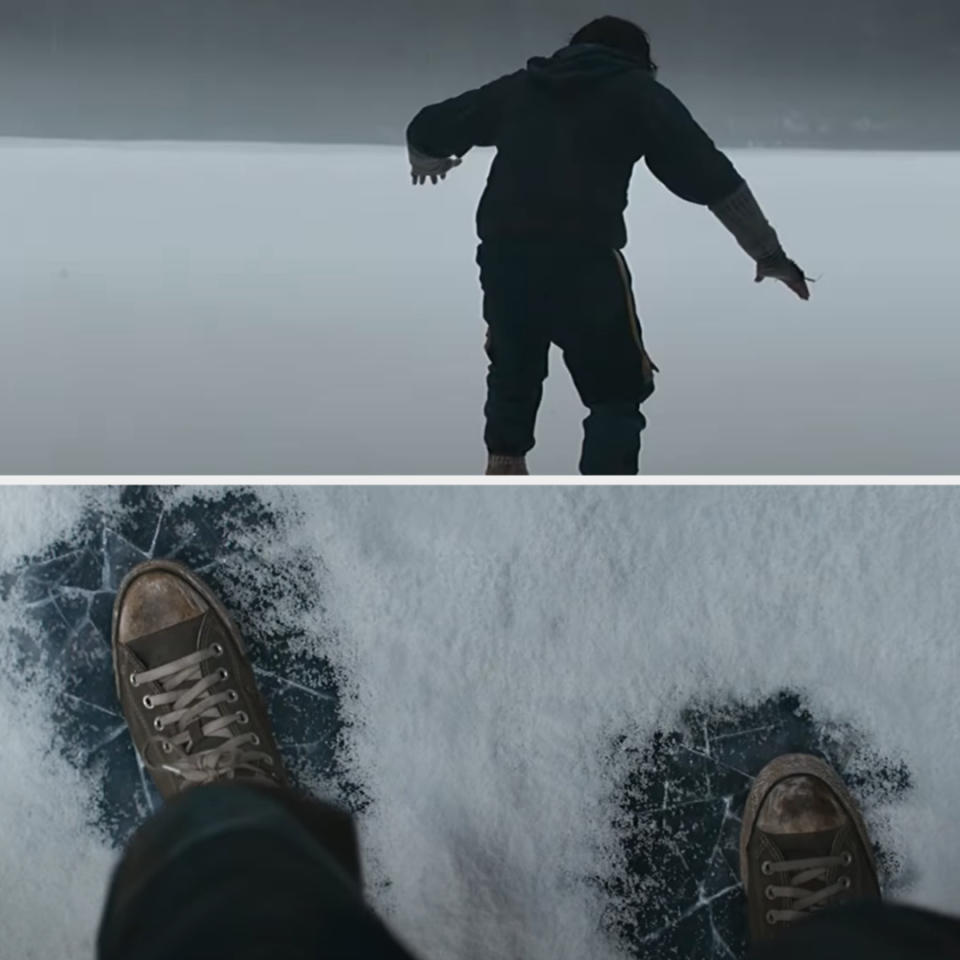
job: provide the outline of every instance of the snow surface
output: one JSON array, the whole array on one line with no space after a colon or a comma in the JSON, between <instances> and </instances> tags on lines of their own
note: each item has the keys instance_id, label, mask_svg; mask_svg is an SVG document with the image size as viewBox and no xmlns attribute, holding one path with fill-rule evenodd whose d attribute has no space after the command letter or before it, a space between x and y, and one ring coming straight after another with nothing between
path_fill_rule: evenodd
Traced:
<instances>
[{"instance_id":1,"label":"snow surface","mask_svg":"<svg viewBox=\"0 0 960 960\"><path fill-rule=\"evenodd\" d=\"M353 690L349 761L372 802L359 824L371 900L423 958L614 957L618 952L599 930L603 899L586 878L605 873L614 855L615 788L624 771L610 762L609 738L624 734L641 740L693 702L719 698L763 699L786 685L801 690L816 717L851 723L868 733L876 751L906 761L914 785L904 801L885 808L867 802L868 817L882 842L902 857L913 877L907 900L960 913L955 884L960 851L953 843L960 777L956 761L960 545L960 492L951 488L383 488L263 489L261 496L289 522L289 550L313 559L337 645L330 654ZM41 676L13 676L6 645L0 648L0 722L4 775L0 780L0 923L9 957L88 957L112 857L106 840L86 826L96 792L50 750L52 694ZM59 537L80 514L83 496L110 497L110 492L0 490L0 537L5 559ZM10 631L24 612L11 603L0 606L1 629ZM267 532L262 549L276 556L276 536Z\"/></svg>"},{"instance_id":2,"label":"snow surface","mask_svg":"<svg viewBox=\"0 0 960 960\"><path fill-rule=\"evenodd\" d=\"M483 469L482 422L485 364L473 220L490 153L478 150L438 188L412 188L403 151L395 148L52 143L0 140L5 229L0 237L0 304L5 326L0 361L0 473L471 474ZM674 198L640 166L634 183L628 251L650 352L662 369L658 392L648 405L644 473L960 474L955 275L956 224L960 219L960 155L735 151L732 156L752 185L789 251L820 282L806 305L776 283L754 284L750 262L709 213ZM556 354L531 467L543 475L575 472L583 412Z\"/></svg>"}]
</instances>

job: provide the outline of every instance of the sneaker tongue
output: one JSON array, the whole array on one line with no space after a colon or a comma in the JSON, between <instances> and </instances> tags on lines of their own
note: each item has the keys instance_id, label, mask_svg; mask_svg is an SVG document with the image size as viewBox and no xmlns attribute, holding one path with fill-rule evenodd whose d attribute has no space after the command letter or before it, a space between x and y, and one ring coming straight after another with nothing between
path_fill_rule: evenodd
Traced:
<instances>
[{"instance_id":1,"label":"sneaker tongue","mask_svg":"<svg viewBox=\"0 0 960 960\"><path fill-rule=\"evenodd\" d=\"M165 629L129 642L129 646L146 665L147 669L152 669L196 652L200 648L218 642L226 646L228 641L218 618L207 614L202 614L197 617L182 622ZM221 746L225 740L221 738L203 736L202 726L212 718L201 716L191 722L186 730L190 737L189 748L184 751L193 755ZM218 662L214 667L208 660L197 668L203 676L220 666ZM222 715L225 711L223 706L214 707ZM195 681L187 681L183 686L190 686ZM217 686L213 692L219 692L221 688Z\"/></svg>"},{"instance_id":2,"label":"sneaker tongue","mask_svg":"<svg viewBox=\"0 0 960 960\"><path fill-rule=\"evenodd\" d=\"M186 620L157 632L128 641L128 646L144 663L148 670L165 665L196 652L201 646L213 642L211 627L216 622L214 618L207 619L207 613ZM186 729L191 741L184 751L191 754L217 745L215 739L202 736L203 718L196 718ZM206 671L206 663L197 667L203 675ZM190 686L193 681L188 681L183 686ZM171 733L180 728L170 727Z\"/></svg>"},{"instance_id":3,"label":"sneaker tongue","mask_svg":"<svg viewBox=\"0 0 960 960\"><path fill-rule=\"evenodd\" d=\"M832 856L837 836L842 827L829 830L800 834L764 834L776 846L784 859L795 861ZM805 883L802 888L815 893L830 885L836 878L836 868L832 868L821 878L814 879ZM829 906L834 902L834 897L809 907L809 912L814 913ZM779 874L779 884L789 884L790 874Z\"/></svg>"},{"instance_id":4,"label":"sneaker tongue","mask_svg":"<svg viewBox=\"0 0 960 960\"><path fill-rule=\"evenodd\" d=\"M777 834L764 832L764 836L779 849L784 859L789 860L797 860L828 856L832 855L835 840L839 832L838 828L818 832L791 834Z\"/></svg>"},{"instance_id":5,"label":"sneaker tongue","mask_svg":"<svg viewBox=\"0 0 960 960\"><path fill-rule=\"evenodd\" d=\"M151 670L198 651L202 623L206 614L202 614L198 617L186 620L157 632L129 640L127 646L146 666L146 670Z\"/></svg>"}]
</instances>

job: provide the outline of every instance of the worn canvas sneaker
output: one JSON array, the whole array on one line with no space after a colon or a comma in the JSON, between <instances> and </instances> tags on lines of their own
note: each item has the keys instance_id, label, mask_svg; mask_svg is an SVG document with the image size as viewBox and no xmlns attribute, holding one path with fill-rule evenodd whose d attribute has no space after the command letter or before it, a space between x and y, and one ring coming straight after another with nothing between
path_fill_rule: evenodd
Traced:
<instances>
[{"instance_id":1,"label":"worn canvas sneaker","mask_svg":"<svg viewBox=\"0 0 960 960\"><path fill-rule=\"evenodd\" d=\"M126 576L118 592L113 612L112 647L117 694L136 749L162 796L167 799L192 786L227 779L242 779L269 786L287 782L270 724L241 636L228 613L206 584L186 567L173 561L155 560L138 565Z\"/></svg>"},{"instance_id":2,"label":"worn canvas sneaker","mask_svg":"<svg viewBox=\"0 0 960 960\"><path fill-rule=\"evenodd\" d=\"M489 454L486 475L490 476L501 475L510 476L508 475L524 476L528 475L528 471L525 456L510 456Z\"/></svg>"},{"instance_id":3,"label":"worn canvas sneaker","mask_svg":"<svg viewBox=\"0 0 960 960\"><path fill-rule=\"evenodd\" d=\"M802 754L787 754L772 761L757 775L747 800L742 823L740 847L740 870L746 894L750 935L753 942L771 940L796 921L801 920L822 909L855 900L881 897L869 836L856 804L836 772L819 758Z\"/></svg>"}]
</instances>

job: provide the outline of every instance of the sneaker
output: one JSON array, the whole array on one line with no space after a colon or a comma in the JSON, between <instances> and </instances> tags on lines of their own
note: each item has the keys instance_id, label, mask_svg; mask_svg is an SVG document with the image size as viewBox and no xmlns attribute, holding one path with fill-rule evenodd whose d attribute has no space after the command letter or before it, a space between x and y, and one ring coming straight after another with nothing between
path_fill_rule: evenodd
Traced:
<instances>
[{"instance_id":1,"label":"sneaker","mask_svg":"<svg viewBox=\"0 0 960 960\"><path fill-rule=\"evenodd\" d=\"M509 456L489 454L486 476L507 475L528 476L528 472L525 457L521 456Z\"/></svg>"},{"instance_id":2,"label":"sneaker","mask_svg":"<svg viewBox=\"0 0 960 960\"><path fill-rule=\"evenodd\" d=\"M228 613L206 584L190 570L177 562L158 560L142 563L129 572L118 591L113 611L112 648L117 694L136 749L162 797L169 798L192 786L228 779L241 779L263 785L281 785L287 781L266 711L241 637Z\"/></svg>"},{"instance_id":3,"label":"sneaker","mask_svg":"<svg viewBox=\"0 0 960 960\"><path fill-rule=\"evenodd\" d=\"M881 897L870 840L857 805L836 772L827 764L814 756L790 754L776 758L757 775L747 800L742 823L740 845L740 871L746 894L750 935L753 942L768 941L780 935L788 926L825 908L849 901Z\"/></svg>"}]
</instances>

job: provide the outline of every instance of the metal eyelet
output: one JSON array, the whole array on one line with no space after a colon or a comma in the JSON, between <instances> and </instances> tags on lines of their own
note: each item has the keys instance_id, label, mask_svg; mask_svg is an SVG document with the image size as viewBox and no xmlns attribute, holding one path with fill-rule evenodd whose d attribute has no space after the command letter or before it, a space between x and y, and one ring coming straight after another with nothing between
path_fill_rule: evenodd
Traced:
<instances>
[{"instance_id":1,"label":"metal eyelet","mask_svg":"<svg viewBox=\"0 0 960 960\"><path fill-rule=\"evenodd\" d=\"M843 865L848 867L852 865L853 861L853 857L851 853L847 851L845 851L841 854L841 858Z\"/></svg>"},{"instance_id":2,"label":"metal eyelet","mask_svg":"<svg viewBox=\"0 0 960 960\"><path fill-rule=\"evenodd\" d=\"M766 876L771 876L773 873L773 865L771 861L763 861L761 864L761 873Z\"/></svg>"},{"instance_id":3,"label":"metal eyelet","mask_svg":"<svg viewBox=\"0 0 960 960\"><path fill-rule=\"evenodd\" d=\"M775 913L772 910L767 912L765 917L767 925L776 925L777 921Z\"/></svg>"},{"instance_id":4,"label":"metal eyelet","mask_svg":"<svg viewBox=\"0 0 960 960\"><path fill-rule=\"evenodd\" d=\"M135 687L139 686L136 673L131 673L129 676L129 681L131 686Z\"/></svg>"},{"instance_id":5,"label":"metal eyelet","mask_svg":"<svg viewBox=\"0 0 960 960\"><path fill-rule=\"evenodd\" d=\"M231 689L227 691L227 702L233 703L238 701L239 695L236 690Z\"/></svg>"},{"instance_id":6,"label":"metal eyelet","mask_svg":"<svg viewBox=\"0 0 960 960\"><path fill-rule=\"evenodd\" d=\"M244 711L240 711L237 715L237 720L240 724L245 725L250 722L249 717Z\"/></svg>"},{"instance_id":7,"label":"metal eyelet","mask_svg":"<svg viewBox=\"0 0 960 960\"><path fill-rule=\"evenodd\" d=\"M850 889L852 884L850 878L845 876L839 878L839 883L843 889Z\"/></svg>"},{"instance_id":8,"label":"metal eyelet","mask_svg":"<svg viewBox=\"0 0 960 960\"><path fill-rule=\"evenodd\" d=\"M161 731L165 728L161 717L158 717L154 720L153 725L156 730Z\"/></svg>"},{"instance_id":9,"label":"metal eyelet","mask_svg":"<svg viewBox=\"0 0 960 960\"><path fill-rule=\"evenodd\" d=\"M224 668L222 668L218 671L220 680L224 681L229 678L229 672Z\"/></svg>"},{"instance_id":10,"label":"metal eyelet","mask_svg":"<svg viewBox=\"0 0 960 960\"><path fill-rule=\"evenodd\" d=\"M275 765L274 757L270 756L265 757L265 762L271 767Z\"/></svg>"},{"instance_id":11,"label":"metal eyelet","mask_svg":"<svg viewBox=\"0 0 960 960\"><path fill-rule=\"evenodd\" d=\"M773 900L778 899L776 895L773 891L772 885L768 885L765 889L765 895L768 900Z\"/></svg>"},{"instance_id":12,"label":"metal eyelet","mask_svg":"<svg viewBox=\"0 0 960 960\"><path fill-rule=\"evenodd\" d=\"M172 744L168 741L162 741L161 747L164 753L168 754L173 752L173 748Z\"/></svg>"},{"instance_id":13,"label":"metal eyelet","mask_svg":"<svg viewBox=\"0 0 960 960\"><path fill-rule=\"evenodd\" d=\"M221 644L217 643L213 643L210 648L213 652L216 657L222 657L224 653L224 650Z\"/></svg>"},{"instance_id":14,"label":"metal eyelet","mask_svg":"<svg viewBox=\"0 0 960 960\"><path fill-rule=\"evenodd\" d=\"M143 706L148 710L154 709L154 705L152 699L150 695L145 695L142 699Z\"/></svg>"},{"instance_id":15,"label":"metal eyelet","mask_svg":"<svg viewBox=\"0 0 960 960\"><path fill-rule=\"evenodd\" d=\"M255 746L259 746L261 742L260 737L256 734L251 734L250 743Z\"/></svg>"}]
</instances>

